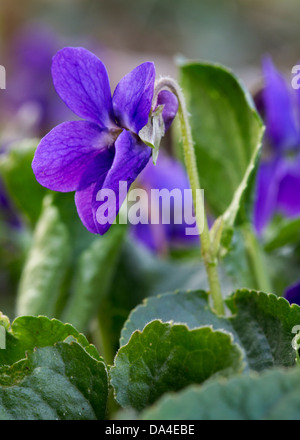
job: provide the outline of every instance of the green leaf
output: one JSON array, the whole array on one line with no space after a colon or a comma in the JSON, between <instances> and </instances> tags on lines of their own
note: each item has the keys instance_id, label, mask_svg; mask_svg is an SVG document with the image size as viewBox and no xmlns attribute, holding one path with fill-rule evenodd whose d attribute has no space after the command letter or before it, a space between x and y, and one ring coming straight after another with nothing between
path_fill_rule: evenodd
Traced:
<instances>
[{"instance_id":1,"label":"green leaf","mask_svg":"<svg viewBox=\"0 0 300 440\"><path fill-rule=\"evenodd\" d=\"M267 234L265 246L265 251L270 252L287 245L299 244L300 234L300 218L292 219L281 218L277 218L272 222L267 231Z\"/></svg>"},{"instance_id":2,"label":"green leaf","mask_svg":"<svg viewBox=\"0 0 300 440\"><path fill-rule=\"evenodd\" d=\"M102 300L107 294L111 285L114 276L123 239L126 231L126 227L114 225L108 233L101 237L96 239L80 256L73 285L73 289L68 303L62 315L62 320L66 322L70 322L81 331L85 331L90 321L97 313Z\"/></svg>"},{"instance_id":3,"label":"green leaf","mask_svg":"<svg viewBox=\"0 0 300 440\"><path fill-rule=\"evenodd\" d=\"M0 419L20 420L56 420L60 419L73 420L101 419L105 417L108 388L107 375L104 363L93 358L77 343L59 343L52 347L44 347L29 353L27 358L9 367L0 368Z\"/></svg>"},{"instance_id":4,"label":"green leaf","mask_svg":"<svg viewBox=\"0 0 300 440\"><path fill-rule=\"evenodd\" d=\"M215 217L222 215L224 220L223 241L223 246L228 247L230 240L230 232L235 224L239 224L249 220L252 213L252 194L257 162L263 135L263 124L254 108L250 95L243 87L233 73L222 66L211 64L194 62L180 65L181 82L187 102L187 106L191 115L190 119L197 158L197 163L201 184L205 192L205 199Z\"/></svg>"},{"instance_id":5,"label":"green leaf","mask_svg":"<svg viewBox=\"0 0 300 440\"><path fill-rule=\"evenodd\" d=\"M1 315L1 323L6 327L6 350L0 350L0 419L92 419L105 417L106 406L108 391L108 380L105 364L94 346L89 344L86 338L69 324L64 324L60 321L42 316L38 317L26 316L17 318L9 328L8 318Z\"/></svg>"},{"instance_id":6,"label":"green leaf","mask_svg":"<svg viewBox=\"0 0 300 440\"><path fill-rule=\"evenodd\" d=\"M121 344L127 343L132 333L136 330L142 330L147 323L154 319L159 319L187 325L189 329L193 329L208 325L212 325L214 329L224 330L233 334L234 342L242 347L245 353L245 360L249 368L258 371L275 366L294 366L296 354L291 344L294 335L292 331L293 327L300 324L300 307L296 305L291 305L283 298L279 298L271 294L243 289L236 292L226 301L233 315L225 318L215 315L210 308L208 301L209 296L204 291L193 291L187 292L181 291L170 293L147 299L144 303L132 311L122 330Z\"/></svg>"},{"instance_id":7,"label":"green leaf","mask_svg":"<svg viewBox=\"0 0 300 440\"><path fill-rule=\"evenodd\" d=\"M253 271L253 267L247 251L250 248L247 248L247 242L245 234L245 230L242 226L238 226L234 228L234 232L231 237L231 241L228 247L229 251L223 258L223 263L228 275L232 278L237 286L242 286L251 289L258 289L257 281L255 277L255 273Z\"/></svg>"},{"instance_id":8,"label":"green leaf","mask_svg":"<svg viewBox=\"0 0 300 440\"><path fill-rule=\"evenodd\" d=\"M271 269L267 263L267 257L254 231L252 225L245 223L242 225L235 227L228 253L224 256L223 263L229 276L237 286L241 286L266 292L274 292L270 274Z\"/></svg>"},{"instance_id":9,"label":"green leaf","mask_svg":"<svg viewBox=\"0 0 300 440\"><path fill-rule=\"evenodd\" d=\"M150 408L145 410L141 415L142 419L151 420L300 420L300 372L298 368L290 371L278 370L265 372L261 375L242 376L225 381L214 381L202 386L191 386L179 393L166 395Z\"/></svg>"},{"instance_id":10,"label":"green leaf","mask_svg":"<svg viewBox=\"0 0 300 440\"><path fill-rule=\"evenodd\" d=\"M17 301L17 315L35 315L44 314L51 317L55 316L55 308L59 297L61 285L67 269L70 252L69 234L66 227L61 221L57 208L51 204L51 196L47 196L44 201L43 211L35 230L32 245L25 264L19 286Z\"/></svg>"},{"instance_id":11,"label":"green leaf","mask_svg":"<svg viewBox=\"0 0 300 440\"><path fill-rule=\"evenodd\" d=\"M6 365L10 365L25 358L26 353L33 350L38 347L52 346L59 342L72 341L76 341L92 356L97 360L101 359L95 347L89 344L85 337L81 334L70 324L64 324L60 321L56 319L50 319L44 316L35 317L31 316L24 316L16 318L13 322L10 329L8 318L0 314L1 319L0 324L6 327L6 350L0 350L0 366Z\"/></svg>"},{"instance_id":12,"label":"green leaf","mask_svg":"<svg viewBox=\"0 0 300 440\"><path fill-rule=\"evenodd\" d=\"M299 280L300 251L300 247L292 248L294 247L284 247L283 249L279 249L266 255L266 263L269 269L269 273L272 280L272 285L274 286L273 291L276 295L280 296L284 296L287 288L293 284L298 282Z\"/></svg>"},{"instance_id":13,"label":"green leaf","mask_svg":"<svg viewBox=\"0 0 300 440\"><path fill-rule=\"evenodd\" d=\"M30 222L33 226L38 219L41 211L43 198L48 191L37 182L33 173L31 166L31 164L38 141L34 139L17 143L11 146L8 153L1 155L0 162L0 174L12 199L20 210Z\"/></svg>"},{"instance_id":14,"label":"green leaf","mask_svg":"<svg viewBox=\"0 0 300 440\"><path fill-rule=\"evenodd\" d=\"M216 375L226 376L243 370L242 353L238 346L232 343L232 335L219 331L214 331L209 327L192 330L183 325L175 325L155 320L148 324L142 331L134 332L128 344L120 349L115 359L115 364L110 371L112 384L115 390L117 402L124 407L131 407L140 410L157 400L164 393L170 391L177 391L192 383L201 383Z\"/></svg>"},{"instance_id":15,"label":"green leaf","mask_svg":"<svg viewBox=\"0 0 300 440\"><path fill-rule=\"evenodd\" d=\"M110 337L116 351L119 345L120 332L131 310L144 300L144 298L179 289L197 289L199 285L204 289L208 288L207 277L204 266L200 264L197 257L196 262L192 261L168 260L159 258L132 241L126 240L123 247L116 270L116 274L111 285L110 292L101 303L100 310L100 320ZM235 288L222 271L221 273L222 285L225 293L231 293Z\"/></svg>"},{"instance_id":16,"label":"green leaf","mask_svg":"<svg viewBox=\"0 0 300 440\"><path fill-rule=\"evenodd\" d=\"M145 299L142 304L133 309L124 325L121 334L120 345L122 346L128 343L131 336L134 331L138 330L142 331L146 324L152 320L159 319L165 322L172 321L176 323L186 324L189 329L193 329L210 325L217 329L223 329L234 334L237 343L238 337L229 321L216 315L211 309L209 305L209 295L204 291L198 290L196 291L177 291L160 295Z\"/></svg>"},{"instance_id":17,"label":"green leaf","mask_svg":"<svg viewBox=\"0 0 300 440\"><path fill-rule=\"evenodd\" d=\"M294 334L292 333L293 327L300 324L300 307L295 304L291 306L286 299L271 294L243 289L234 293L226 302L231 311L234 315L229 319L234 329L238 334L241 342L246 351L250 366L257 371L276 366L282 366L289 367L295 364L296 354L291 344Z\"/></svg>"}]
</instances>

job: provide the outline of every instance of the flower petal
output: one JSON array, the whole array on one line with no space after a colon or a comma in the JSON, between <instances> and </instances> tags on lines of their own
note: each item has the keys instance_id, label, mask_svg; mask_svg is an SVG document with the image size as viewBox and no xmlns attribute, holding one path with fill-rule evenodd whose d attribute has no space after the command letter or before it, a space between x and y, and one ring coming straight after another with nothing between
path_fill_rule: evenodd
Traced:
<instances>
[{"instance_id":1,"label":"flower petal","mask_svg":"<svg viewBox=\"0 0 300 440\"><path fill-rule=\"evenodd\" d=\"M94 183L104 182L106 176L108 171L112 165L114 159L115 153L115 147L113 146L108 148L104 148L88 163L84 172L81 177L77 190L80 191L85 189Z\"/></svg>"},{"instance_id":2,"label":"flower petal","mask_svg":"<svg viewBox=\"0 0 300 440\"><path fill-rule=\"evenodd\" d=\"M188 224L185 217L185 208L188 212L190 218L193 214L193 201L189 182L188 177L182 164L175 159L166 155L162 151L155 167L151 161L141 173L138 179L139 184L148 191L149 198L152 189L162 190L166 188L170 193L174 190L179 190L181 194L182 205L177 205L171 196L170 200L170 205L165 206L161 204L155 208L160 214L160 225L152 224L149 217L149 224L145 225L139 224L131 227L134 236L146 245L150 250L155 250L159 253L163 253L170 246L199 243L199 235L187 235L187 228L193 228L196 226L195 222ZM162 224L162 212L170 207L170 224ZM177 224L174 218L181 218L181 222ZM148 211L150 213L150 205Z\"/></svg>"},{"instance_id":3,"label":"flower petal","mask_svg":"<svg viewBox=\"0 0 300 440\"><path fill-rule=\"evenodd\" d=\"M95 217L95 213L93 210L93 200L95 199L98 188L102 186L104 182L108 172L112 165L115 153L115 147L105 149L93 159L92 159L82 176L78 189L75 194L75 202L78 214L84 226L91 232L97 234L98 232L98 226Z\"/></svg>"},{"instance_id":4,"label":"flower petal","mask_svg":"<svg viewBox=\"0 0 300 440\"><path fill-rule=\"evenodd\" d=\"M38 182L42 185L54 191L65 192L74 191L84 184L81 181L82 176L91 160L102 152L100 151L113 144L113 138L107 130L101 129L96 124L85 121L75 121L71 122L66 122L56 127L42 139L36 151L32 164L33 171Z\"/></svg>"},{"instance_id":5,"label":"flower petal","mask_svg":"<svg viewBox=\"0 0 300 440\"><path fill-rule=\"evenodd\" d=\"M275 148L284 149L294 148L299 143L299 134L297 129L292 97L285 80L281 74L277 70L273 64L271 58L268 57L263 60L263 70L265 85L263 92L263 99L265 111L266 124L267 128L266 132Z\"/></svg>"},{"instance_id":6,"label":"flower petal","mask_svg":"<svg viewBox=\"0 0 300 440\"><path fill-rule=\"evenodd\" d=\"M115 90L112 101L115 116L122 127L129 129L137 134L147 123L151 108L154 89L155 75L155 69L154 64L150 62L147 62L140 65L134 69L119 82Z\"/></svg>"},{"instance_id":7,"label":"flower petal","mask_svg":"<svg viewBox=\"0 0 300 440\"><path fill-rule=\"evenodd\" d=\"M113 163L105 179L104 183L98 182L95 189L93 204L93 211L98 223L98 232L102 235L109 229L119 211L120 208L126 197L130 186L147 164L151 156L152 150L140 141L138 137L129 132L124 130L115 142L115 155ZM102 215L99 209L105 202L101 200L107 189L112 191L116 200L111 199L108 203L110 206L113 215L108 218L100 218L101 222L98 217ZM120 182L124 182L123 191L120 192ZM116 205L112 206L115 201Z\"/></svg>"},{"instance_id":8,"label":"flower petal","mask_svg":"<svg viewBox=\"0 0 300 440\"><path fill-rule=\"evenodd\" d=\"M57 92L65 103L74 113L83 118L93 122L97 123L102 127L111 127L115 126L112 108L111 94L108 76L105 66L94 54L83 48L78 48L66 47L58 52L53 58L52 69L52 73L54 85Z\"/></svg>"},{"instance_id":9,"label":"flower petal","mask_svg":"<svg viewBox=\"0 0 300 440\"><path fill-rule=\"evenodd\" d=\"M96 223L94 219L94 213L92 207L92 205L96 183L93 184L84 189L80 191L76 191L75 196L75 202L78 214L83 225L87 228L90 233L98 234L98 228Z\"/></svg>"},{"instance_id":10,"label":"flower petal","mask_svg":"<svg viewBox=\"0 0 300 440\"><path fill-rule=\"evenodd\" d=\"M176 96L172 93L166 90L162 90L158 95L157 104L157 106L162 105L164 105L162 116L164 121L165 127L165 131L167 131L171 125L175 117L178 110L178 100Z\"/></svg>"},{"instance_id":11,"label":"flower petal","mask_svg":"<svg viewBox=\"0 0 300 440\"><path fill-rule=\"evenodd\" d=\"M268 162L262 162L259 167L258 171L256 187L256 199L254 207L254 225L257 232L260 235L267 224L270 221L276 210L278 191L280 170L282 166L281 161L276 159Z\"/></svg>"},{"instance_id":12,"label":"flower petal","mask_svg":"<svg viewBox=\"0 0 300 440\"><path fill-rule=\"evenodd\" d=\"M300 305L300 280L294 284L288 287L285 292L284 297L288 300L290 304L295 304Z\"/></svg>"}]
</instances>

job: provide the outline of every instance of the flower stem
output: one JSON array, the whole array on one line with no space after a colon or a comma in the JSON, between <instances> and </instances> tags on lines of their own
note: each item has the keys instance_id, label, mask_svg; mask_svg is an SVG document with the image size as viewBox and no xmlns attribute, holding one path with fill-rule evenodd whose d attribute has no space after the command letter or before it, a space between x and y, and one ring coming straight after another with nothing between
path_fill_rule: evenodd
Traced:
<instances>
[{"instance_id":1,"label":"flower stem","mask_svg":"<svg viewBox=\"0 0 300 440\"><path fill-rule=\"evenodd\" d=\"M266 269L267 265L265 264L264 257L262 250L258 241L254 233L251 225L246 225L243 229L243 233L246 249L256 286L257 289L269 293L273 291L271 283L268 272Z\"/></svg>"},{"instance_id":2,"label":"flower stem","mask_svg":"<svg viewBox=\"0 0 300 440\"><path fill-rule=\"evenodd\" d=\"M198 172L194 147L191 130L188 118L188 114L183 93L176 81L171 78L161 78L156 84L153 102L156 103L159 92L163 90L167 90L173 93L177 96L179 105L178 109L178 113L182 136L183 147L185 163L192 192L196 216L197 225L200 232L201 240L201 251L208 278L210 292L212 296L214 309L218 314L223 315L225 312L224 304L220 286L216 256L212 253L212 244L204 204L202 198L202 194ZM203 208L204 212L200 212Z\"/></svg>"}]
</instances>

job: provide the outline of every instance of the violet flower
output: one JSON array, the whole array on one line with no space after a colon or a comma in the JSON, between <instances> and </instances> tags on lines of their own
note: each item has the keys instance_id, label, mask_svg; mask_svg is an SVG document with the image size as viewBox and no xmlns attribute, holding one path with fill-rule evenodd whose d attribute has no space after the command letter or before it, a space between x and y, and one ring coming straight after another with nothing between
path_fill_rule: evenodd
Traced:
<instances>
[{"instance_id":1,"label":"violet flower","mask_svg":"<svg viewBox=\"0 0 300 440\"><path fill-rule=\"evenodd\" d=\"M4 184L0 178L0 221L2 221L10 227L12 228L19 229L21 226L21 221L19 217L16 209L9 197L6 191Z\"/></svg>"},{"instance_id":2,"label":"violet flower","mask_svg":"<svg viewBox=\"0 0 300 440\"><path fill-rule=\"evenodd\" d=\"M52 84L50 71L51 67L52 57L57 51L60 45L59 40L56 35L51 29L47 29L38 25L24 27L17 33L13 39L10 50L10 56L7 62L8 69L7 82L7 88L4 94L5 104L6 118L20 119L20 121L15 121L16 124L24 124L23 135L31 136L44 135L50 128L61 120L70 118L71 114L70 110L59 100Z\"/></svg>"},{"instance_id":3,"label":"violet flower","mask_svg":"<svg viewBox=\"0 0 300 440\"><path fill-rule=\"evenodd\" d=\"M192 245L199 242L199 235L187 235L186 228L194 228L197 223L187 224L184 217L184 205L181 206L182 211L181 216L183 220L180 224L175 224L174 220L175 216L175 210L180 208L174 205L174 200L171 198L170 210L171 218L170 224L163 224L161 217L163 206L157 206L157 211L160 212L160 224L151 224L150 220L147 224L140 223L131 227L131 232L132 236L153 252L163 255L171 248L175 248ZM151 161L141 173L138 179L138 185L147 191L149 204L147 212L151 212L150 200L151 190L156 189L160 190L166 189L170 192L175 189L179 189L182 194L182 201L186 196L189 199L185 201L185 206L191 214L193 211L193 202L191 192L183 192L190 189L188 178L185 170L182 164L175 159L161 152L156 167Z\"/></svg>"},{"instance_id":4,"label":"violet flower","mask_svg":"<svg viewBox=\"0 0 300 440\"><path fill-rule=\"evenodd\" d=\"M287 288L284 294L284 296L290 303L291 304L296 304L300 306L300 280L295 283Z\"/></svg>"},{"instance_id":5,"label":"violet flower","mask_svg":"<svg viewBox=\"0 0 300 440\"><path fill-rule=\"evenodd\" d=\"M117 86L112 97L107 71L103 63L93 54L85 49L68 47L61 50L53 57L52 72L55 89L62 99L72 111L84 120L61 123L42 139L36 151L32 165L35 176L40 184L54 191L65 192L75 191L75 201L78 213L84 226L92 233L104 234L110 228L111 222L99 221L97 210L105 202L97 197L100 190L111 189L116 196L116 207L112 208L117 213L126 196L119 192L119 181L127 182L127 190L147 164L152 154L152 149L143 143L139 137L139 131L148 123L154 91L155 73L154 63L148 62L141 64L124 77ZM159 97L160 105L164 105L163 117L166 127L174 117L174 104L178 99L169 92L161 92Z\"/></svg>"},{"instance_id":6,"label":"violet flower","mask_svg":"<svg viewBox=\"0 0 300 440\"><path fill-rule=\"evenodd\" d=\"M257 107L264 119L266 126L266 134L261 163L258 171L256 201L254 213L254 224L259 236L276 212L290 218L300 216L300 107L299 92L291 89L283 77L274 66L270 58L264 58L263 63L264 87L256 99Z\"/></svg>"}]
</instances>

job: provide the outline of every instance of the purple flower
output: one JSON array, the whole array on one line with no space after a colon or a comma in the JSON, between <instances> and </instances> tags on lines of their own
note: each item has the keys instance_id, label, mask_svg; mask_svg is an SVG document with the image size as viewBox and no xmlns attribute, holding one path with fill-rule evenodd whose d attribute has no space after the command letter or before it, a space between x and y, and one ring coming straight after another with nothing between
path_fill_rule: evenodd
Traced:
<instances>
[{"instance_id":1,"label":"purple flower","mask_svg":"<svg viewBox=\"0 0 300 440\"><path fill-rule=\"evenodd\" d=\"M300 306L300 280L294 284L288 287L285 292L284 296L290 303L291 304L296 304Z\"/></svg>"},{"instance_id":2,"label":"purple flower","mask_svg":"<svg viewBox=\"0 0 300 440\"><path fill-rule=\"evenodd\" d=\"M195 228L195 222L191 224L186 223L184 215L184 206L189 212L191 216L193 212L193 202L191 192L184 192L190 189L188 178L184 168L180 162L173 158L166 155L161 152L156 167L150 161L138 178L138 184L148 192L148 212L151 212L150 196L152 189L162 190L166 189L170 192L175 189L179 189L182 195L182 201L187 198L184 204L176 206L172 197L170 200L170 224L163 224L162 219L162 212L165 207L161 204L155 208L160 212L160 220L159 224L153 224L149 221L147 224L139 223L131 228L131 232L134 237L152 251L161 254L165 254L169 248L179 247L199 243L199 235L187 235L187 228ZM183 221L178 224L174 221L177 209L181 210L181 216Z\"/></svg>"},{"instance_id":3,"label":"purple flower","mask_svg":"<svg viewBox=\"0 0 300 440\"><path fill-rule=\"evenodd\" d=\"M299 216L300 212L300 104L298 92L290 88L283 77L274 66L270 58L264 58L263 63L264 87L257 97L256 101L258 109L262 115L266 124L266 134L261 163L258 172L256 202L254 212L254 224L259 235L264 229L275 213L279 213L290 218Z\"/></svg>"},{"instance_id":4,"label":"purple flower","mask_svg":"<svg viewBox=\"0 0 300 440\"><path fill-rule=\"evenodd\" d=\"M21 227L21 221L14 206L7 193L4 185L2 181L2 179L0 179L0 219L5 223L12 228L16 228L17 229Z\"/></svg>"},{"instance_id":5,"label":"purple flower","mask_svg":"<svg viewBox=\"0 0 300 440\"><path fill-rule=\"evenodd\" d=\"M154 63L148 62L141 64L123 78L117 86L112 97L107 71L103 63L94 55L85 49L68 47L58 52L53 59L52 72L55 89L62 99L73 112L84 120L63 123L55 128L41 140L36 152L32 166L35 175L40 184L54 191L65 192L75 191L75 201L78 213L84 225L90 232L103 234L109 229L112 219L107 223L104 218L99 219L99 209L104 202L99 195L99 191L112 190L116 197L116 206L111 208L116 215L126 196L126 192L119 192L119 181L126 182L128 188L147 164L152 154L152 149L144 144L138 136L140 130L148 123L154 91L155 73ZM169 92L162 92L159 98L160 104L164 105L164 120L167 127L174 116L174 104L176 97Z\"/></svg>"},{"instance_id":6,"label":"purple flower","mask_svg":"<svg viewBox=\"0 0 300 440\"><path fill-rule=\"evenodd\" d=\"M8 69L7 82L7 88L4 94L6 117L11 119L12 115L16 124L24 125L24 134L30 136L43 135L48 131L50 127L58 123L60 120L70 118L71 113L69 109L59 100L52 84L50 71L51 67L52 58L60 46L59 40L54 32L50 29L37 25L23 27L14 37L10 49L10 56L7 62Z\"/></svg>"}]
</instances>

